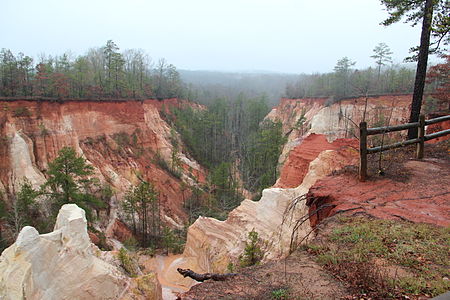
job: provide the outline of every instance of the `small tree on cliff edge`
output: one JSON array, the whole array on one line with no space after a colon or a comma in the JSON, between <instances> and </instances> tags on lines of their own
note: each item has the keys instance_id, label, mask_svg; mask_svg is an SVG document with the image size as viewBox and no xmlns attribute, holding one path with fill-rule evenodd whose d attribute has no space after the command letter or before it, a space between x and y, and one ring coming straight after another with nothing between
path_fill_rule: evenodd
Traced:
<instances>
[{"instance_id":1,"label":"small tree on cliff edge","mask_svg":"<svg viewBox=\"0 0 450 300\"><path fill-rule=\"evenodd\" d=\"M257 232L254 229L248 233L248 241L246 241L246 245L243 254L239 257L241 267L245 267L254 265L258 264L262 260L264 256L264 252L261 247L262 242Z\"/></svg>"},{"instance_id":2,"label":"small tree on cliff edge","mask_svg":"<svg viewBox=\"0 0 450 300\"><path fill-rule=\"evenodd\" d=\"M418 56L411 59L417 60L417 67L413 98L411 106L410 122L417 122L420 114L426 75L428 58L428 53L439 53L440 44L448 45L450 41L449 35L450 29L450 6L448 0L381 0L381 3L385 5L390 15L382 24L386 26L390 25L399 21L403 16L407 17L406 22L412 22L412 27L422 21L422 28L420 44L418 48L412 48L413 51L419 50ZM408 138L411 139L417 137L417 128L411 128L408 132ZM433 47L430 51L430 37L435 38L431 44Z\"/></svg>"},{"instance_id":3,"label":"small tree on cliff edge","mask_svg":"<svg viewBox=\"0 0 450 300\"><path fill-rule=\"evenodd\" d=\"M74 203L83 208L86 212L88 217L90 217L90 207L102 207L105 205L98 199L90 191L95 182L92 178L88 177L93 174L93 170L92 166L88 165L83 157L77 155L74 149L69 147L64 147L59 151L59 155L53 162L49 163L48 180L42 187L43 192L48 195L51 200L52 212L56 214L62 204Z\"/></svg>"}]
</instances>

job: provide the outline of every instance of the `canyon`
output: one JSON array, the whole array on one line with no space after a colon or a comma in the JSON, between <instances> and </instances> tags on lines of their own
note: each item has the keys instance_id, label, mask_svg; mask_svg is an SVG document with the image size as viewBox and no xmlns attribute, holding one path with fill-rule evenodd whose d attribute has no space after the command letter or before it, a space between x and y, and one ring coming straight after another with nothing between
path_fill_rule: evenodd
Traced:
<instances>
[{"instance_id":1,"label":"canyon","mask_svg":"<svg viewBox=\"0 0 450 300\"><path fill-rule=\"evenodd\" d=\"M400 95L349 99L334 104L326 105L327 99L282 99L279 105L268 114L267 119L282 121L284 134L289 136L280 158L281 175L274 187L264 190L262 197L259 201L244 200L239 207L232 211L226 221L220 221L210 218L201 217L189 228L187 241L184 253L185 257L195 257L203 270L211 272L224 272L230 263L236 264L238 255L243 252L248 233L255 229L261 239L270 241L265 259L270 260L283 257L289 252L291 240L299 240L312 229L307 221L293 232L297 220L303 216L308 215L308 208L302 200L295 204L295 209L288 210L294 199L301 199L316 181L347 166L356 165L358 161L358 141L352 137L357 131L356 125L365 118L371 124L377 124L384 120L385 116L390 116L391 124L402 123L407 115L411 95Z\"/></svg>"},{"instance_id":2,"label":"canyon","mask_svg":"<svg viewBox=\"0 0 450 300\"><path fill-rule=\"evenodd\" d=\"M69 146L75 149L78 155L83 156L88 164L94 168L94 175L101 183L111 185L113 192L109 210L100 212L98 230L106 233L107 237L122 240L131 234L122 224L119 206L120 202L129 187L139 182L140 178L153 183L158 191L163 220L172 227L183 228L187 216L182 208L184 199L188 198L190 192L183 188L183 182L189 185L194 185L205 180L205 170L181 148L177 154L180 161L180 178L176 177L161 165L161 161L169 166L173 153L173 139L178 140L179 136L161 116L169 111L170 107L183 105L188 102L175 99L167 99L163 101L152 100L138 101L70 101L62 102L40 101L1 101L0 122L1 141L0 154L0 193L5 194L15 194L25 176L36 189L45 181L45 173L48 168L48 163L54 160L61 148ZM198 108L196 104L188 104Z\"/></svg>"},{"instance_id":3,"label":"canyon","mask_svg":"<svg viewBox=\"0 0 450 300\"><path fill-rule=\"evenodd\" d=\"M349 208L343 187L356 184L343 175L337 182L329 176L358 166L358 125L364 118L371 127L404 123L409 113L410 95L391 95L386 96L350 98L332 104L328 98L284 99L267 115L268 119L281 122L287 140L279 160L280 176L274 186L264 190L259 201L245 200L222 221L207 217L199 217L188 229L184 253L175 257L157 257L145 268L156 273L162 287L155 284L154 298L174 298L173 292L184 292L197 283L178 274L176 268L190 268L198 272L224 272L231 266L238 265L250 230L256 231L260 239L267 241L263 263L286 257L294 244L302 241L312 230L318 219L297 223L314 210L306 201L308 197L321 197L326 201L338 203L334 209L317 216L322 219ZM196 109L204 108L175 98L161 101L154 100L136 101L69 101L65 102L33 101L0 101L0 130L2 135L0 153L0 190L5 194L16 192L24 176L36 187L44 182L48 163L56 157L58 150L65 146L71 146L94 167L96 177L112 186L114 191L109 211L100 212L97 226L109 239L123 241L132 234L125 224L120 204L127 189L141 178L153 182L158 190L165 222L176 228L182 228L186 221L183 203L190 193L182 186L205 181L207 170L198 164L184 148L177 133L164 119L170 106L191 105ZM33 249L40 249L42 243L59 239L65 221L54 226L56 231L47 235L39 235L34 228L27 227L22 230L15 244L5 251L0 261L0 274L6 274L16 263L11 261L15 251L38 241ZM177 139L181 147L178 155L182 163L181 178L176 178L155 161L156 156L170 163L173 152L173 139ZM106 276L112 276L108 288L93 280L98 289L111 291L111 300L125 288L115 281L127 277L112 266L104 266ZM74 243L84 249L91 247L83 221L76 221L83 223L70 229L84 236ZM444 190L435 192L437 198L435 208L448 205ZM1 275L0 290L13 289L18 296L22 292L17 286L9 287L5 275ZM38 260L26 261L21 264L35 268L44 262ZM393 216L380 208L372 214L377 217ZM29 299L37 299L40 291L26 291ZM419 162L410 166L412 172L425 168ZM343 189L341 198L332 199L333 191ZM439 225L448 225L448 216L442 214ZM399 184L392 189L400 187L408 194L408 185ZM85 250L70 250L83 257ZM380 188L389 184L382 181L377 183ZM55 289L53 293L73 293ZM55 254L66 250L59 248L51 253ZM406 208L400 216L408 218ZM80 211L76 220L84 220ZM362 205L354 202L351 209ZM101 257L109 255L99 251Z\"/></svg>"}]
</instances>

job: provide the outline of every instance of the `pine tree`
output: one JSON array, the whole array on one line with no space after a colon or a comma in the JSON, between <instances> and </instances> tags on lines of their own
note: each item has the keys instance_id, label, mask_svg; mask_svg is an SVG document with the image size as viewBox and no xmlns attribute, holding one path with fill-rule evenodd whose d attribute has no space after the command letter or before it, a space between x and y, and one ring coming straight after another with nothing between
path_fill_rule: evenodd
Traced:
<instances>
[{"instance_id":1,"label":"pine tree","mask_svg":"<svg viewBox=\"0 0 450 300\"><path fill-rule=\"evenodd\" d=\"M441 44L448 45L450 41L450 6L447 0L381 0L381 3L385 5L390 15L382 24L387 26L400 21L405 15L407 22L412 22L412 27L422 21L422 29L420 42L420 46L412 48L413 52L418 51L417 55L410 58L417 61L417 68L409 122L418 122L420 114L424 90L428 59L431 44L431 53L439 53ZM408 130L408 138L412 139L416 138L418 129L415 127ZM432 36L435 40L429 44Z\"/></svg>"},{"instance_id":2,"label":"pine tree","mask_svg":"<svg viewBox=\"0 0 450 300\"><path fill-rule=\"evenodd\" d=\"M133 228L136 232L139 224L139 230L141 234L141 241L143 246L148 246L149 242L156 243L160 233L160 220L159 215L160 213L158 201L158 194L153 184L143 180L136 186L131 186L126 195L123 205L124 209L133 222ZM150 241L149 237L152 237L154 241ZM139 220L136 225L136 219Z\"/></svg>"},{"instance_id":3,"label":"pine tree","mask_svg":"<svg viewBox=\"0 0 450 300\"><path fill-rule=\"evenodd\" d=\"M105 204L96 198L92 190L95 180L89 177L93 174L93 167L87 164L83 157L77 155L74 149L70 147L64 147L58 152L58 157L49 164L48 179L42 187L43 192L50 198L53 210L53 213L57 213L59 209L63 204L74 203L86 210L88 218L91 218L91 208L103 208Z\"/></svg>"},{"instance_id":4,"label":"pine tree","mask_svg":"<svg viewBox=\"0 0 450 300\"><path fill-rule=\"evenodd\" d=\"M381 68L388 63L392 63L392 58L390 55L394 52L391 52L389 46L384 43L380 43L373 49L374 55L371 56L371 58L374 58L376 63L378 67L378 79L380 78Z\"/></svg>"}]
</instances>

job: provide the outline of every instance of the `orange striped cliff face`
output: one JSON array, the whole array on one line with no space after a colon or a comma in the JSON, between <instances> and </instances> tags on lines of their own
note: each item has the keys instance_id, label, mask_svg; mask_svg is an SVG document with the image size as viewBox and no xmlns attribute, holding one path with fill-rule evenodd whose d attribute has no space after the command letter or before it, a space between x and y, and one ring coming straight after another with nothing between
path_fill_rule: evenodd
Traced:
<instances>
[{"instance_id":1,"label":"orange striped cliff face","mask_svg":"<svg viewBox=\"0 0 450 300\"><path fill-rule=\"evenodd\" d=\"M271 111L267 117L274 121L281 121L283 125L283 132L288 139L280 159L280 177L277 182L276 187L292 188L301 184L310 164L323 150L338 150L346 145L358 149L358 125L364 118L370 127L399 124L406 122L409 115L409 107L412 95L389 95L376 97L362 97L342 100L338 103L330 104L330 100L323 98L291 99L282 98L280 104ZM356 155L356 150L351 154Z\"/></svg>"},{"instance_id":2,"label":"orange striped cliff face","mask_svg":"<svg viewBox=\"0 0 450 300\"><path fill-rule=\"evenodd\" d=\"M60 149L66 146L72 147L94 167L96 177L113 187L119 201L129 186L138 183L138 175L154 184L160 193L160 199L166 221L176 226L182 225L186 217L182 207L184 202L189 196L189 190L183 187L182 181L186 182L205 181L205 170L182 150L178 153L181 163L180 170L183 174L181 178L176 178L157 163L157 157L171 164L173 131L160 114L160 110L182 105L182 100L170 99L162 101L153 100L121 102L117 101L69 101L60 103L45 101L0 101L0 189L7 193L12 193L16 191L24 177L28 178L34 186L38 186L44 182L48 163L56 158Z\"/></svg>"}]
</instances>

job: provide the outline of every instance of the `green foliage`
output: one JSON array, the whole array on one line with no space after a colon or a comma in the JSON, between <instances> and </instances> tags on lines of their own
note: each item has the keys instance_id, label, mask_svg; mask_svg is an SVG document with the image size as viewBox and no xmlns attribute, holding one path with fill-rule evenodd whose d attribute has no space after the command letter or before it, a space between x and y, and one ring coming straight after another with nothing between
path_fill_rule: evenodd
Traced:
<instances>
[{"instance_id":1,"label":"green foliage","mask_svg":"<svg viewBox=\"0 0 450 300\"><path fill-rule=\"evenodd\" d=\"M88 230L94 234L99 238L99 242L95 244L99 247L100 250L105 251L110 251L112 250L110 246L107 242L107 239L105 233L98 230L92 226L88 224Z\"/></svg>"},{"instance_id":2,"label":"green foliage","mask_svg":"<svg viewBox=\"0 0 450 300\"><path fill-rule=\"evenodd\" d=\"M203 165L210 167L220 163L223 161L228 161L230 157L229 151L230 139L226 131L228 110L225 100L217 99L208 110L203 110L197 111L188 106L182 109L173 109L173 120L177 129L193 157Z\"/></svg>"},{"instance_id":3,"label":"green foliage","mask_svg":"<svg viewBox=\"0 0 450 300\"><path fill-rule=\"evenodd\" d=\"M273 290L271 293L271 298L274 299L280 299L285 300L289 299L289 290L286 288L278 288L280 289Z\"/></svg>"},{"instance_id":4,"label":"green foliage","mask_svg":"<svg viewBox=\"0 0 450 300\"><path fill-rule=\"evenodd\" d=\"M74 203L83 208L86 212L88 219L92 218L91 211L92 208L97 209L102 208L106 205L94 195L93 189L97 181L89 177L93 174L93 167L87 164L84 158L76 154L74 149L69 147L65 147L60 150L57 158L49 164L48 179L45 184L41 187L44 194L48 196L51 201L52 206L52 210L55 215L63 204Z\"/></svg>"},{"instance_id":5,"label":"green foliage","mask_svg":"<svg viewBox=\"0 0 450 300\"><path fill-rule=\"evenodd\" d=\"M37 126L39 127L41 136L45 137L46 136L49 134L49 130L47 129L43 123L41 123Z\"/></svg>"},{"instance_id":6,"label":"green foliage","mask_svg":"<svg viewBox=\"0 0 450 300\"><path fill-rule=\"evenodd\" d=\"M282 125L280 121L275 123L267 119L261 126L260 128L247 143L247 154L242 162L244 171L243 172L243 178L247 188L251 191L259 193L264 189L274 184L278 176L278 171L277 169L279 156L281 155L282 148L286 140L282 133Z\"/></svg>"},{"instance_id":7,"label":"green foliage","mask_svg":"<svg viewBox=\"0 0 450 300\"><path fill-rule=\"evenodd\" d=\"M392 63L392 57L390 56L392 53L389 47L384 43L379 43L373 50L374 54L369 57L373 58L378 66L378 78L380 77L381 69L381 67L387 64L388 63Z\"/></svg>"},{"instance_id":8,"label":"green foliage","mask_svg":"<svg viewBox=\"0 0 450 300\"><path fill-rule=\"evenodd\" d=\"M139 243L135 237L133 236L132 236L124 240L123 244L125 247L127 249L131 251L136 251L139 245Z\"/></svg>"},{"instance_id":9,"label":"green foliage","mask_svg":"<svg viewBox=\"0 0 450 300\"><path fill-rule=\"evenodd\" d=\"M222 210L219 208L213 195L205 193L205 191L208 187L203 185L202 188L192 187L191 186L192 196L186 199L185 198L184 207L188 214L189 220L189 224L191 224L200 216L204 216L211 217L215 218L219 220L225 220L226 218L227 212Z\"/></svg>"},{"instance_id":10,"label":"green foliage","mask_svg":"<svg viewBox=\"0 0 450 300\"><path fill-rule=\"evenodd\" d=\"M155 243L160 231L160 213L158 201L158 194L153 184L142 180L137 186L132 186L127 192L124 200L122 204L125 212L128 218L131 219L133 226L133 230L135 234L140 233L141 237L141 243L145 248L151 242ZM153 237L153 241L149 239Z\"/></svg>"},{"instance_id":11,"label":"green foliage","mask_svg":"<svg viewBox=\"0 0 450 300\"><path fill-rule=\"evenodd\" d=\"M262 249L262 242L259 237L257 231L251 230L248 235L248 240L246 241L246 245L243 253L240 257L240 267L246 267L259 264L263 258L265 253Z\"/></svg>"},{"instance_id":12,"label":"green foliage","mask_svg":"<svg viewBox=\"0 0 450 300\"><path fill-rule=\"evenodd\" d=\"M260 130L260 124L269 110L266 98L246 99L241 95L236 99L227 102L223 99L217 99L210 104L207 110L194 110L189 106L172 109L170 116L184 143L193 157L203 165L208 167L210 171L207 185L201 188L209 195L202 198L195 194L191 199L187 199L185 207L188 209L190 216L205 215L223 218L226 212L237 206L242 200L239 190L236 161L244 162L239 165L244 180L248 186L255 186L255 190L271 185L275 180L272 175L276 173L277 164L272 158L273 153L262 154L266 151L272 151L271 144L281 142L278 135L268 133L272 131L270 125L264 125ZM260 157L254 157L257 148L252 143L264 144L265 148L259 152ZM256 164L255 159L269 159L269 161L259 162L260 169L250 169L250 167ZM281 133L281 125L274 131ZM266 170L261 169L267 162ZM269 142L271 138L275 140ZM253 181L257 181L256 186Z\"/></svg>"},{"instance_id":13,"label":"green foliage","mask_svg":"<svg viewBox=\"0 0 450 300\"><path fill-rule=\"evenodd\" d=\"M135 277L139 274L138 273L137 269L138 267L131 256L130 256L125 248L121 248L118 253L118 258L121 266L131 277Z\"/></svg>"},{"instance_id":14,"label":"green foliage","mask_svg":"<svg viewBox=\"0 0 450 300\"><path fill-rule=\"evenodd\" d=\"M351 67L355 65L356 62L351 61L348 57L344 57L339 60L334 68L335 73L334 74L334 89L336 92L335 96L339 97L343 97L349 95L350 95L350 77L352 72Z\"/></svg>"},{"instance_id":15,"label":"green foliage","mask_svg":"<svg viewBox=\"0 0 450 300\"><path fill-rule=\"evenodd\" d=\"M328 97L334 97L333 102L345 97L356 96L360 96L368 94L375 94L373 95L396 93L409 93L413 91L415 72L413 68L395 65L391 65L385 68L380 68L379 72L370 67L365 69L352 70L350 62L338 64L334 72L321 74L304 75L299 78L297 82L291 83L286 86L285 92L285 96L289 98Z\"/></svg>"},{"instance_id":16,"label":"green foliage","mask_svg":"<svg viewBox=\"0 0 450 300\"><path fill-rule=\"evenodd\" d=\"M214 196L215 201L221 210L229 211L231 210L240 204L242 196L239 195L237 191L238 187L237 183L234 178L232 172L232 168L231 164L226 162L222 162L211 170L209 181L211 185L212 192Z\"/></svg>"},{"instance_id":17,"label":"green foliage","mask_svg":"<svg viewBox=\"0 0 450 300\"><path fill-rule=\"evenodd\" d=\"M119 98L135 99L181 97L185 94L185 88L175 67L164 60L160 60L155 69L152 67L151 60L144 51L132 49L120 51L118 47L112 40L108 40L104 46L90 49L86 54L78 56L72 59L70 55L65 53L61 55L51 56L43 55L38 63L34 63L32 58L21 53L14 55L9 49L0 49L0 96L12 97L29 96L54 97L60 99L69 98L88 98L92 99Z\"/></svg>"},{"instance_id":18,"label":"green foliage","mask_svg":"<svg viewBox=\"0 0 450 300\"><path fill-rule=\"evenodd\" d=\"M182 178L182 174L178 167L177 167L176 163L172 163L172 166L170 166L168 162L163 158L159 152L155 154L154 159L153 159L156 164L164 170L166 171L174 177L178 179L180 179ZM174 156L172 156L172 161L174 160Z\"/></svg>"},{"instance_id":19,"label":"green foliage","mask_svg":"<svg viewBox=\"0 0 450 300\"><path fill-rule=\"evenodd\" d=\"M149 248L145 248L139 253L143 253L141 254L145 255L152 257L155 256L155 249L152 247L147 247Z\"/></svg>"},{"instance_id":20,"label":"green foliage","mask_svg":"<svg viewBox=\"0 0 450 300\"><path fill-rule=\"evenodd\" d=\"M166 251L167 255L169 253L178 254L183 252L184 246L185 238L175 231L167 227L163 227L162 240L162 246Z\"/></svg>"},{"instance_id":21,"label":"green foliage","mask_svg":"<svg viewBox=\"0 0 450 300\"><path fill-rule=\"evenodd\" d=\"M235 266L234 265L232 262L229 262L227 266L227 270L229 273L233 273L234 271Z\"/></svg>"},{"instance_id":22,"label":"green foliage","mask_svg":"<svg viewBox=\"0 0 450 300\"><path fill-rule=\"evenodd\" d=\"M7 211L5 201L4 194L1 190L0 192L0 219L2 219L7 216Z\"/></svg>"},{"instance_id":23,"label":"green foliage","mask_svg":"<svg viewBox=\"0 0 450 300\"><path fill-rule=\"evenodd\" d=\"M424 112L425 114L429 114L435 112L439 109L439 99L433 98L432 96L428 96L425 101Z\"/></svg>"},{"instance_id":24,"label":"green foliage","mask_svg":"<svg viewBox=\"0 0 450 300\"><path fill-rule=\"evenodd\" d=\"M431 16L431 36L434 41L431 44L432 48L430 49L430 53L444 54L449 51L445 46L449 44L450 40L449 36L450 28L450 7L447 0L434 0L432 3L433 8ZM411 23L412 27L420 23L421 25L424 15L426 1L422 0L381 0L381 2L389 13L389 17L382 22L383 26L388 26L400 21L404 18L407 23ZM419 47L414 47L410 49L415 52Z\"/></svg>"},{"instance_id":25,"label":"green foliage","mask_svg":"<svg viewBox=\"0 0 450 300\"><path fill-rule=\"evenodd\" d=\"M36 204L35 200L40 194L40 192L34 189L28 179L25 177L20 187L19 191L16 195L16 201L14 205L14 209L20 216L21 221L20 228L27 225L36 226L36 215L37 213L36 208Z\"/></svg>"},{"instance_id":26,"label":"green foliage","mask_svg":"<svg viewBox=\"0 0 450 300\"><path fill-rule=\"evenodd\" d=\"M301 134L304 134L304 125L306 121L305 113L306 115L306 111L303 107L301 114L296 123L294 126L294 129L301 131Z\"/></svg>"}]
</instances>

